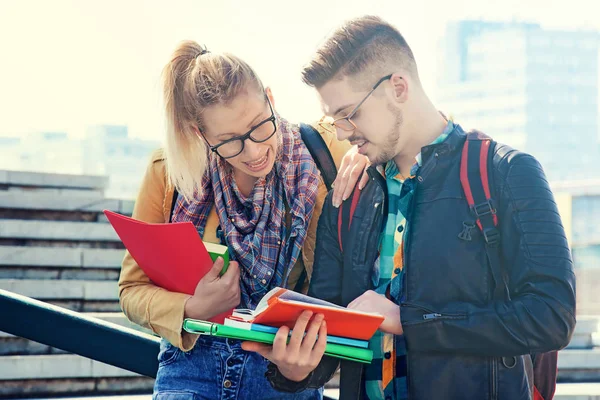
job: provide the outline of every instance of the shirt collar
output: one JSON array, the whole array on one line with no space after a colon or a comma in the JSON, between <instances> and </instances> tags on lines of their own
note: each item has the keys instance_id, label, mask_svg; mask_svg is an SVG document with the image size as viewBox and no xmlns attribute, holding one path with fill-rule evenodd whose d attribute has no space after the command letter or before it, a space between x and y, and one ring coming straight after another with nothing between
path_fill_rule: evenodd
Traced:
<instances>
[{"instance_id":1,"label":"shirt collar","mask_svg":"<svg viewBox=\"0 0 600 400\"><path fill-rule=\"evenodd\" d=\"M402 181L402 177L401 177L396 164L392 158L386 165L385 169L385 173L386 179L392 179L394 178ZM449 119L444 131L429 145L433 145L441 143L446 140L449 135L454 129L454 123ZM415 158L415 163L411 169L410 176L414 176L419 167L422 165L422 156L420 151L419 153Z\"/></svg>"}]
</instances>

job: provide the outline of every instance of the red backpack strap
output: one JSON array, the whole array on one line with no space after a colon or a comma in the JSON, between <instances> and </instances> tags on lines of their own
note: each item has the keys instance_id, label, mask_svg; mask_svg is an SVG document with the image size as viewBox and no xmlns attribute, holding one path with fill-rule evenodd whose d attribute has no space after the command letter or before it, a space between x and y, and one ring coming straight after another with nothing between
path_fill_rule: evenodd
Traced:
<instances>
[{"instance_id":1,"label":"red backpack strap","mask_svg":"<svg viewBox=\"0 0 600 400\"><path fill-rule=\"evenodd\" d=\"M463 145L460 169L460 181L470 209L476 224L481 231L485 241L485 248L495 285L494 294L495 299L504 300L508 298L507 287L503 276L499 245L500 235L497 228L498 220L490 186L490 172L488 166L492 149L492 139L479 132L467 133L467 139ZM462 232L459 237L465 240L471 240L470 235L464 236ZM467 227L469 223L462 223Z\"/></svg>"},{"instance_id":2,"label":"red backpack strap","mask_svg":"<svg viewBox=\"0 0 600 400\"><path fill-rule=\"evenodd\" d=\"M356 185L351 196L350 201L346 200L342 204L339 208L338 215L338 222L337 226L338 230L338 242L341 250L343 253L343 244L347 242L347 238L349 234L352 222L353 216L356 210L357 205L360 197L361 191L358 187L360 185L356 184Z\"/></svg>"},{"instance_id":3,"label":"red backpack strap","mask_svg":"<svg viewBox=\"0 0 600 400\"><path fill-rule=\"evenodd\" d=\"M492 140L488 137L479 133L469 133L463 147L460 170L460 178L462 186L470 208L474 215L476 223L483 234L487 244L493 246L497 245L499 240L499 236L497 228L498 222L495 205L491 195L488 165Z\"/></svg>"},{"instance_id":4,"label":"red backpack strap","mask_svg":"<svg viewBox=\"0 0 600 400\"><path fill-rule=\"evenodd\" d=\"M534 399L532 400L545 400L543 396L540 393L536 387L534 385Z\"/></svg>"}]
</instances>

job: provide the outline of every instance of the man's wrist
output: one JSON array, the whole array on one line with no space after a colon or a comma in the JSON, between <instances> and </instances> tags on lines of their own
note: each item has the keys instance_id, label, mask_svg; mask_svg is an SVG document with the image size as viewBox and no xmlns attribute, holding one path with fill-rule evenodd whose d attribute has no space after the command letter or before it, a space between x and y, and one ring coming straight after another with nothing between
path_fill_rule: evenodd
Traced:
<instances>
[{"instance_id":1,"label":"man's wrist","mask_svg":"<svg viewBox=\"0 0 600 400\"><path fill-rule=\"evenodd\" d=\"M291 381L298 382L304 381L310 374L311 371L308 372L303 374L299 374L295 371L290 369L280 368L282 367L277 366L278 369L281 374L282 375L287 379Z\"/></svg>"},{"instance_id":2,"label":"man's wrist","mask_svg":"<svg viewBox=\"0 0 600 400\"><path fill-rule=\"evenodd\" d=\"M275 364L271 362L269 362L265 376L273 388L279 391L290 393L295 393L300 392L308 388L310 384L311 379L315 371L311 371L305 379L299 382L291 380L284 376Z\"/></svg>"}]
</instances>

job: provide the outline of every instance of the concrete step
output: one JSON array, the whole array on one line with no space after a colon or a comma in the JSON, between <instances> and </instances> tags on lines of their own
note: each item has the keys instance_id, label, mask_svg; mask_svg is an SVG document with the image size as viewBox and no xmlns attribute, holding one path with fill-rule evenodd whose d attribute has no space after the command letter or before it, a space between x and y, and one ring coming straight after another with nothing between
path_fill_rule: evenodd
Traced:
<instances>
[{"instance_id":1,"label":"concrete step","mask_svg":"<svg viewBox=\"0 0 600 400\"><path fill-rule=\"evenodd\" d=\"M91 378L122 377L139 376L138 374L89 359L74 355L60 354L55 355L15 356L8 356L0 357L0 371L2 371L2 380L50 379L79 378Z\"/></svg>"},{"instance_id":2,"label":"concrete step","mask_svg":"<svg viewBox=\"0 0 600 400\"><path fill-rule=\"evenodd\" d=\"M600 400L600 383L583 383L581 384L558 384L555 396L554 397L555 400ZM152 394L143 394L135 395L131 395L102 396L86 397L68 397L62 400L152 400ZM326 389L324 392L324 396L328 396L332 399L339 399L339 389ZM43 398L34 398L30 400L46 400Z\"/></svg>"},{"instance_id":3,"label":"concrete step","mask_svg":"<svg viewBox=\"0 0 600 400\"><path fill-rule=\"evenodd\" d=\"M600 380L600 348L594 348L592 349L568 349L560 351L558 358L558 380L561 382L594 382Z\"/></svg>"},{"instance_id":4,"label":"concrete step","mask_svg":"<svg viewBox=\"0 0 600 400\"><path fill-rule=\"evenodd\" d=\"M0 381L0 398L8 399L23 398L61 398L67 396L89 396L88 399L95 399L100 395L104 396L117 395L124 398L128 398L128 394L139 395L139 393L152 393L154 379L146 377L136 376L131 377L95 378L51 379L19 380Z\"/></svg>"},{"instance_id":5,"label":"concrete step","mask_svg":"<svg viewBox=\"0 0 600 400\"><path fill-rule=\"evenodd\" d=\"M119 276L119 270L115 269L96 269L88 268L84 269L78 268L62 268L56 267L42 268L20 267L8 267L4 266L0 268L0 280L8 280L12 279L19 280L70 280L93 281L117 281Z\"/></svg>"},{"instance_id":6,"label":"concrete step","mask_svg":"<svg viewBox=\"0 0 600 400\"><path fill-rule=\"evenodd\" d=\"M567 347L569 349L587 349L592 348L597 345L598 332L600 334L600 317L596 316L584 316L578 315L576 327L570 343Z\"/></svg>"},{"instance_id":7,"label":"concrete step","mask_svg":"<svg viewBox=\"0 0 600 400\"><path fill-rule=\"evenodd\" d=\"M66 397L61 400L152 400L152 394L140 394L136 395L132 394L133 395L119 395L109 396L111 395L104 396L82 397ZM46 400L49 398L32 398L29 400Z\"/></svg>"},{"instance_id":8,"label":"concrete step","mask_svg":"<svg viewBox=\"0 0 600 400\"><path fill-rule=\"evenodd\" d=\"M117 282L113 281L89 281L67 280L52 280L0 279L0 289L6 290L40 300L68 300L109 301L118 301L118 289Z\"/></svg>"},{"instance_id":9,"label":"concrete step","mask_svg":"<svg viewBox=\"0 0 600 400\"><path fill-rule=\"evenodd\" d=\"M121 264L124 254L124 250L118 249L98 249L76 248L46 247L14 246L0 246L0 266L6 266L36 268L58 267L63 268L89 268L120 269Z\"/></svg>"},{"instance_id":10,"label":"concrete step","mask_svg":"<svg viewBox=\"0 0 600 400\"><path fill-rule=\"evenodd\" d=\"M577 315L577 322L574 334L580 334L593 333L600 332L600 316Z\"/></svg>"},{"instance_id":11,"label":"concrete step","mask_svg":"<svg viewBox=\"0 0 600 400\"><path fill-rule=\"evenodd\" d=\"M597 370L600 378L600 348L595 348L593 349L569 349L560 351L558 358L558 366L559 370L563 370L574 369L572 370L580 369Z\"/></svg>"},{"instance_id":12,"label":"concrete step","mask_svg":"<svg viewBox=\"0 0 600 400\"><path fill-rule=\"evenodd\" d=\"M557 385L554 400L600 400L600 383L559 383ZM325 389L324 396L327 396L333 399L339 399L339 389ZM141 396L134 400L146 400ZM127 400L124 396L122 399ZM112 400L120 400L116 398ZM105 400L110 400L107 397Z\"/></svg>"},{"instance_id":13,"label":"concrete step","mask_svg":"<svg viewBox=\"0 0 600 400\"><path fill-rule=\"evenodd\" d=\"M0 191L0 208L11 209L42 210L76 211L93 212L101 212L105 209L129 215L132 213L134 202L129 200L105 199L102 195L88 196L79 195L79 196L60 195L45 193L38 193L26 191Z\"/></svg>"},{"instance_id":14,"label":"concrete step","mask_svg":"<svg viewBox=\"0 0 600 400\"><path fill-rule=\"evenodd\" d=\"M0 185L11 187L19 186L27 187L84 189L91 190L104 190L108 185L109 180L107 176L80 175L44 173L22 171L0 170Z\"/></svg>"},{"instance_id":15,"label":"concrete step","mask_svg":"<svg viewBox=\"0 0 600 400\"><path fill-rule=\"evenodd\" d=\"M21 187L12 186L3 190L9 192L13 192L21 194L30 193L49 195L58 196L75 196L100 197L104 195L103 190L99 189L90 189L68 188L55 188L37 187L33 186L29 187Z\"/></svg>"},{"instance_id":16,"label":"concrete step","mask_svg":"<svg viewBox=\"0 0 600 400\"><path fill-rule=\"evenodd\" d=\"M114 395L112 396L108 395L104 396L82 397L66 397L62 400L152 400L152 394L132 394L130 395ZM331 399L338 399L339 394L337 389L328 391L336 396L330 396ZM33 398L29 400L46 400L43 398ZM328 396L326 389L324 396Z\"/></svg>"},{"instance_id":17,"label":"concrete step","mask_svg":"<svg viewBox=\"0 0 600 400\"><path fill-rule=\"evenodd\" d=\"M54 240L64 240L81 242L92 241L115 242L121 242L111 225L103 223L87 222L42 221L28 220L4 219L0 219L0 239L5 239Z\"/></svg>"},{"instance_id":18,"label":"concrete step","mask_svg":"<svg viewBox=\"0 0 600 400\"><path fill-rule=\"evenodd\" d=\"M600 400L600 383L559 383L556 388L554 400Z\"/></svg>"}]
</instances>

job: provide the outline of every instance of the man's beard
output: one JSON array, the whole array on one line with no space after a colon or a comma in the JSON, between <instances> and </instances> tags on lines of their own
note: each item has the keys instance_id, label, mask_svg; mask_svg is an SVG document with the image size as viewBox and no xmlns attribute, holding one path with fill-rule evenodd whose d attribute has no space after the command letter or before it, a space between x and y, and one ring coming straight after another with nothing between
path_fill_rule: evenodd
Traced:
<instances>
[{"instance_id":1,"label":"man's beard","mask_svg":"<svg viewBox=\"0 0 600 400\"><path fill-rule=\"evenodd\" d=\"M385 164L396 157L398 149L397 149L400 138L400 130L403 123L403 116L401 111L388 104L388 108L395 116L395 120L392 127L385 136L385 140L381 144L377 146L379 153L373 156L373 159L368 160L374 165L378 165Z\"/></svg>"}]
</instances>

